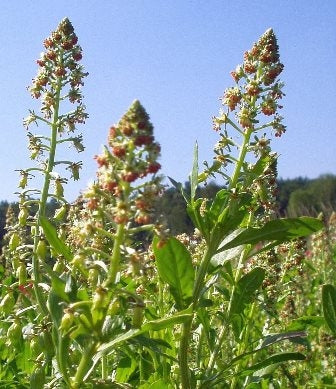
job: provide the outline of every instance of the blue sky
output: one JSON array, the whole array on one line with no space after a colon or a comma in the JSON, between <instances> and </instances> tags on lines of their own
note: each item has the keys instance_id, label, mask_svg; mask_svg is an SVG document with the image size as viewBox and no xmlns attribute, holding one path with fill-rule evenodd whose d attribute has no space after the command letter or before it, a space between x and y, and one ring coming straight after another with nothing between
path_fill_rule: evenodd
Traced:
<instances>
[{"instance_id":1,"label":"blue sky","mask_svg":"<svg viewBox=\"0 0 336 389\"><path fill-rule=\"evenodd\" d=\"M251 46L267 28L272 27L278 38L281 59L285 66L281 79L286 83L283 114L288 130L283 137L273 142L273 149L279 153L279 176L285 178L304 176L312 178L324 173L336 173L336 144L335 139L336 87L336 2L332 0L318 1L228 1L224 0L194 1L179 0L89 1L78 0L38 1L13 0L1 3L0 24L0 100L1 104L0 117L0 199L14 200L19 176L13 171L31 166L26 147L27 142L21 120L34 105L26 88L37 71L36 60L43 49L42 42L66 15L72 22L84 52L83 64L89 73L84 90L85 101L90 117L85 126L81 126L86 146L85 152L79 155L72 154L75 160L83 159L84 167L81 182L69 185L66 193L71 201L94 178L96 166L93 156L99 152L106 139L109 126L117 122L135 98L140 100L150 115L155 128L155 134L162 147L162 173L184 182L190 171L194 141L198 140L201 160L212 160L212 148L218 138L211 127L211 118L220 108L219 98L232 83L229 73L242 61L243 52Z\"/></svg>"}]
</instances>

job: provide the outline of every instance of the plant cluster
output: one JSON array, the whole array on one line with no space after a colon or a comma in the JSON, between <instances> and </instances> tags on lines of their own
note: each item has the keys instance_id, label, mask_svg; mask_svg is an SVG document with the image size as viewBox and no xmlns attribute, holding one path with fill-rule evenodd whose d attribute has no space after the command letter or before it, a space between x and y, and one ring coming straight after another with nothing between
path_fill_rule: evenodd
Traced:
<instances>
[{"instance_id":1,"label":"plant cluster","mask_svg":"<svg viewBox=\"0 0 336 389\"><path fill-rule=\"evenodd\" d=\"M155 209L163 190L159 159L160 147L154 137L153 127L143 106L136 100L117 124L110 127L107 142L101 154L95 157L98 166L96 180L70 205L64 196L65 170L70 171L71 179L78 180L82 162L57 160L59 148L70 142L78 152L84 150L82 134L77 135L77 126L87 119L81 89L87 74L79 63L82 58L82 51L70 20L64 19L44 43L45 51L37 62L39 70L29 90L33 98L41 101L40 114L31 109L24 125L40 124L47 130L43 134L28 133L28 150L36 166L20 171L19 216L9 207L7 215L0 284L0 380L6 388L183 388L263 388L270 384L277 388L296 385L295 373L285 365L289 361L302 361L319 349L311 335L306 332L309 325L319 329L326 325L335 334L336 289L331 283L324 285L322 300L325 317L310 311L304 296L308 282L304 268L308 262L305 238L323 228L321 220L309 217L282 219L277 217L276 154L271 151L271 136L279 137L286 131L279 113L283 85L277 78L283 70L274 33L270 28L244 55L244 62L231 73L235 83L233 87L226 89L222 98L223 110L212 120L220 138L214 149L214 161L199 172L197 144L187 192L177 181L170 180L182 194L195 230L192 235L172 236ZM211 200L197 196L198 185L215 175L223 176L227 183ZM330 247L320 259L324 265L333 264L334 217L326 230L313 238L313 257L319 244L327 246L321 235L329 234ZM43 177L42 189L35 189L30 185L37 174ZM295 364L301 384L307 376L300 364ZM330 343L333 339L327 333L319 333L320 339ZM47 205L52 198L56 210L48 214ZM309 293L316 295L319 286L317 282ZM323 283L330 282L325 269ZM333 363L331 356L324 359L326 364ZM331 382L327 373L320 380Z\"/></svg>"}]
</instances>

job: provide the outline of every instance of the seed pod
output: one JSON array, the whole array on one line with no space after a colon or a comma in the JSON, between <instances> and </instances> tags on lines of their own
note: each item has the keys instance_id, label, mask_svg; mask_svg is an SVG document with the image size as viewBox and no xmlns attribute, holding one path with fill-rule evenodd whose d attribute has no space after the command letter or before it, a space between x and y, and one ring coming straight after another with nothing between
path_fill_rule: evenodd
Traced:
<instances>
[{"instance_id":1,"label":"seed pod","mask_svg":"<svg viewBox=\"0 0 336 389\"><path fill-rule=\"evenodd\" d=\"M60 328L63 332L67 332L70 328L72 325L74 321L74 314L70 309L66 309L61 321Z\"/></svg>"},{"instance_id":2,"label":"seed pod","mask_svg":"<svg viewBox=\"0 0 336 389\"><path fill-rule=\"evenodd\" d=\"M37 357L41 352L42 351L40 343L38 338L35 335L30 341L30 350L33 358L37 358Z\"/></svg>"},{"instance_id":3,"label":"seed pod","mask_svg":"<svg viewBox=\"0 0 336 389\"><path fill-rule=\"evenodd\" d=\"M47 252L47 247L46 243L44 239L40 239L37 246L36 253L38 257L42 260L45 260Z\"/></svg>"},{"instance_id":4,"label":"seed pod","mask_svg":"<svg viewBox=\"0 0 336 389\"><path fill-rule=\"evenodd\" d=\"M0 312L2 312L6 315L10 314L12 311L15 304L15 299L12 292L10 292L6 294L0 303Z\"/></svg>"},{"instance_id":5,"label":"seed pod","mask_svg":"<svg viewBox=\"0 0 336 389\"><path fill-rule=\"evenodd\" d=\"M53 271L57 272L58 273L62 273L65 269L65 265L62 259L58 259L55 263L53 267Z\"/></svg>"},{"instance_id":6,"label":"seed pod","mask_svg":"<svg viewBox=\"0 0 336 389\"><path fill-rule=\"evenodd\" d=\"M21 226L25 226L26 224L27 218L29 214L28 210L26 209L28 208L21 208L21 209L18 216L19 225Z\"/></svg>"},{"instance_id":7,"label":"seed pod","mask_svg":"<svg viewBox=\"0 0 336 389\"><path fill-rule=\"evenodd\" d=\"M17 268L16 273L16 277L17 277L19 281L19 285L22 285L26 283L27 277L27 272L26 267L24 263L20 263L22 264Z\"/></svg>"},{"instance_id":8,"label":"seed pod","mask_svg":"<svg viewBox=\"0 0 336 389\"><path fill-rule=\"evenodd\" d=\"M63 206L59 208L56 212L54 216L54 220L61 221L63 220L66 214L67 210L67 206L65 205L63 205Z\"/></svg>"},{"instance_id":9,"label":"seed pod","mask_svg":"<svg viewBox=\"0 0 336 389\"><path fill-rule=\"evenodd\" d=\"M99 273L98 269L94 268L91 268L89 271L88 278L88 282L90 286L94 289L97 287L98 281Z\"/></svg>"},{"instance_id":10,"label":"seed pod","mask_svg":"<svg viewBox=\"0 0 336 389\"><path fill-rule=\"evenodd\" d=\"M104 288L100 287L98 288L97 288L93 296L93 300L92 309L93 310L104 308L107 304L107 292Z\"/></svg>"},{"instance_id":11,"label":"seed pod","mask_svg":"<svg viewBox=\"0 0 336 389\"><path fill-rule=\"evenodd\" d=\"M45 330L40 336L40 343L43 349L43 351L47 359L51 359L54 355L54 346L51 334L50 333L48 330Z\"/></svg>"},{"instance_id":12,"label":"seed pod","mask_svg":"<svg viewBox=\"0 0 336 389\"><path fill-rule=\"evenodd\" d=\"M19 246L20 242L20 238L17 232L14 232L11 237L9 243L9 247L11 251L15 251L18 246Z\"/></svg>"},{"instance_id":13,"label":"seed pod","mask_svg":"<svg viewBox=\"0 0 336 389\"><path fill-rule=\"evenodd\" d=\"M45 380L45 372L43 367L41 366L36 366L30 378L30 388L35 389L42 389L44 388Z\"/></svg>"},{"instance_id":14,"label":"seed pod","mask_svg":"<svg viewBox=\"0 0 336 389\"><path fill-rule=\"evenodd\" d=\"M18 320L15 320L9 328L8 327L7 333L7 337L11 342L15 344L16 343L21 339L22 333L22 329L20 324Z\"/></svg>"},{"instance_id":15,"label":"seed pod","mask_svg":"<svg viewBox=\"0 0 336 389\"><path fill-rule=\"evenodd\" d=\"M16 272L18 268L21 264L21 261L19 256L18 255L14 255L12 258L12 267L15 272Z\"/></svg>"}]
</instances>

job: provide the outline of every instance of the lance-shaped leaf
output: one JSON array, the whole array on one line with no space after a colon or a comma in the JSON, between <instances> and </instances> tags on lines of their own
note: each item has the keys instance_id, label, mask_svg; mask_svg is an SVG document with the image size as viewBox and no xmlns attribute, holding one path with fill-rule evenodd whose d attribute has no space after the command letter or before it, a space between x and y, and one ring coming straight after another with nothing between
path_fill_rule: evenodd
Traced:
<instances>
[{"instance_id":1,"label":"lance-shaped leaf","mask_svg":"<svg viewBox=\"0 0 336 389\"><path fill-rule=\"evenodd\" d=\"M233 294L232 302L229 314L230 318L234 315L241 314L244 310L247 304L248 304L253 300L254 294L260 287L264 279L265 275L265 270L259 267L257 267L246 274L238 281Z\"/></svg>"},{"instance_id":2,"label":"lance-shaped leaf","mask_svg":"<svg viewBox=\"0 0 336 389\"><path fill-rule=\"evenodd\" d=\"M193 204L196 194L196 192L198 184L198 146L197 142L195 143L194 152L193 165L192 170L190 174L190 189L191 191L190 196L191 200L191 204Z\"/></svg>"},{"instance_id":3,"label":"lance-shaped leaf","mask_svg":"<svg viewBox=\"0 0 336 389\"><path fill-rule=\"evenodd\" d=\"M68 246L58 237L57 232L54 226L49 222L47 218L43 217L41 219L41 225L46 238L51 246L55 251L58 254L64 256L65 260L71 261L73 257L73 256Z\"/></svg>"},{"instance_id":4,"label":"lance-shaped leaf","mask_svg":"<svg viewBox=\"0 0 336 389\"><path fill-rule=\"evenodd\" d=\"M324 317L327 324L331 331L335 334L336 334L336 289L333 285L329 284L327 284L322 286L322 301Z\"/></svg>"},{"instance_id":5,"label":"lance-shaped leaf","mask_svg":"<svg viewBox=\"0 0 336 389\"><path fill-rule=\"evenodd\" d=\"M260 228L248 227L236 237L218 250L218 252L226 250L244 244L255 244L264 241L275 241L279 243L301 237L307 236L318 231L324 227L323 223L319 219L310 217L301 217L297 218L279 219L270 221Z\"/></svg>"},{"instance_id":6,"label":"lance-shaped leaf","mask_svg":"<svg viewBox=\"0 0 336 389\"><path fill-rule=\"evenodd\" d=\"M156 236L153 241L153 250L155 255L158 271L161 279L169 285L173 296L179 308L185 306L184 301L193 295L192 294L195 274L190 253L184 245L180 241L175 238L170 238L162 245L164 246L158 245L160 239Z\"/></svg>"},{"instance_id":7,"label":"lance-shaped leaf","mask_svg":"<svg viewBox=\"0 0 336 389\"><path fill-rule=\"evenodd\" d=\"M306 359L304 355L300 353L296 352L283 352L285 353L281 353L275 354L267 358L261 362L260 362L248 367L241 371L237 373L237 375L242 376L248 376L252 373L272 365L274 365L285 362L295 360L304 360Z\"/></svg>"}]
</instances>

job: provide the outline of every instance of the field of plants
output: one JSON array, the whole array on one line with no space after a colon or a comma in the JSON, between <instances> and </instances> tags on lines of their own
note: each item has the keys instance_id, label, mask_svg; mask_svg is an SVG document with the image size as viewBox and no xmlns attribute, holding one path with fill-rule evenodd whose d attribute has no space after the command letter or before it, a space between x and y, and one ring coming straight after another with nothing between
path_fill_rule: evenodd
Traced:
<instances>
[{"instance_id":1,"label":"field of plants","mask_svg":"<svg viewBox=\"0 0 336 389\"><path fill-rule=\"evenodd\" d=\"M336 214L332 212L315 217L279 218L277 199L277 155L271 149L272 140L281 141L286 128L280 115L283 83L278 79L283 69L275 34L270 28L243 55L242 63L231 72L233 85L225 89L218 116L213 118L213 128L219 136L211 160L200 168L196 143L187 187L169 177L172 184L183 196L185 209L193 224L193 233L173 236L164 217L156 212L156 206L165 189L160 171L160 146L155 139L153 126L144 107L136 99L120 120L107 131L107 144L96 158L97 172L95 182L83 191L73 204L64 197L64 188L68 180L78 180L83 163L57 157L70 145L79 153L84 150L84 140L78 129L88 118L81 91L87 74L81 64L82 51L71 23L66 17L43 43L44 51L37 61L38 71L29 89L32 97L41 107L37 110L30 109L24 121L32 167L19 171L19 213L8 207L0 266L0 388L71 388L199 389L336 388L336 285ZM227 183L210 198L201 196L200 188L217 177ZM51 213L49 205L51 200L55 206Z\"/></svg>"}]
</instances>

